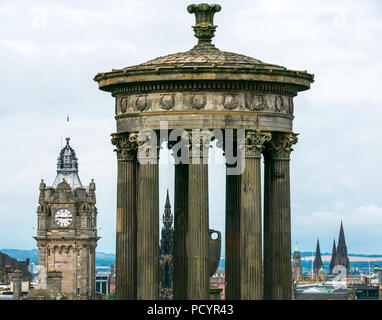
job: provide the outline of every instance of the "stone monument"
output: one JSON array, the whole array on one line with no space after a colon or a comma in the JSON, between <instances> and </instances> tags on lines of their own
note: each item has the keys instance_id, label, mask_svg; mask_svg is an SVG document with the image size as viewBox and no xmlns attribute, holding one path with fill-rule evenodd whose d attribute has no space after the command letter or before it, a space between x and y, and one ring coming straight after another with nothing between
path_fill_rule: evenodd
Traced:
<instances>
[{"instance_id":1,"label":"stone monument","mask_svg":"<svg viewBox=\"0 0 382 320\"><path fill-rule=\"evenodd\" d=\"M309 90L314 76L304 71L297 71L239 54L219 50L212 43L216 28L213 22L214 14L221 10L221 5L201 4L188 6L188 12L196 15L195 33L198 43L189 51L167 55L135 66L99 73L95 77L100 89L111 93L115 100L115 115L117 132L112 135L118 162L116 247L116 299L159 299L159 265L158 150L162 145L162 138L169 141L168 146L181 161L175 161L174 234L174 269L173 282L175 299L209 299L209 245L210 241L208 197L208 156L210 141L214 138L225 153L227 165L226 188L226 299L291 299L292 283L291 263L290 180L289 162L293 144L297 143L297 134L293 133L294 106L293 99L300 91ZM264 234L262 230L261 175L260 161L263 155L264 159ZM231 161L235 156L233 149L237 150L238 159ZM264 288L261 282L264 266ZM204 135L205 129L212 135ZM152 143L147 147L148 139Z\"/></svg>"}]
</instances>

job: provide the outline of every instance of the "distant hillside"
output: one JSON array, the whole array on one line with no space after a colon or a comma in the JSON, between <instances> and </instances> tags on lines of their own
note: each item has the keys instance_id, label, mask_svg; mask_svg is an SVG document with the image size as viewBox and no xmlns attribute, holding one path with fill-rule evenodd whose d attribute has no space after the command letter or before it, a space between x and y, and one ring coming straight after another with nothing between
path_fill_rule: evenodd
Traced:
<instances>
[{"instance_id":1,"label":"distant hillside","mask_svg":"<svg viewBox=\"0 0 382 320\"><path fill-rule=\"evenodd\" d=\"M1 252L8 254L9 256L18 260L24 260L28 258L30 259L30 262L32 262L36 265L38 265L38 249L25 250L13 249L0 249L0 253ZM96 250L96 266L110 266L111 264L115 264L115 254L111 253L97 252Z\"/></svg>"},{"instance_id":2,"label":"distant hillside","mask_svg":"<svg viewBox=\"0 0 382 320\"><path fill-rule=\"evenodd\" d=\"M369 265L369 259L371 262L371 266L378 265L382 268L382 255L378 255L372 254L373 255L355 254L348 254L350 258L350 266L365 269L367 269ZM0 252L6 253L11 257L23 261L27 258L36 265L38 265L38 249L27 250L11 249L0 249ZM113 253L96 252L96 266L110 266L111 264L115 264L115 254ZM312 262L310 261L315 254L315 252L300 252L302 259L302 265L303 269L310 270L311 268ZM330 258L331 253L321 253L325 270L329 268ZM219 268L225 268L225 259L224 254L221 258L219 265Z\"/></svg>"}]
</instances>

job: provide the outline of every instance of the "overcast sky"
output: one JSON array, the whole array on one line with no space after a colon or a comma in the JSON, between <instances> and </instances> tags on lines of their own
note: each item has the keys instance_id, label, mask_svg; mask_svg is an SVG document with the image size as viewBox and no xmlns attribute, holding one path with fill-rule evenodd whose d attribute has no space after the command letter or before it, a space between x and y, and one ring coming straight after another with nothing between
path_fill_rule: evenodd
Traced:
<instances>
[{"instance_id":1,"label":"overcast sky","mask_svg":"<svg viewBox=\"0 0 382 320\"><path fill-rule=\"evenodd\" d=\"M109 93L99 91L93 77L99 72L141 63L166 54L190 50L196 43L191 27L195 18L185 10L190 1L176 0L81 0L1 0L0 5L0 153L1 182L0 187L0 248L32 249L37 246L32 237L36 234L39 179L44 178L47 185L51 185L55 178L57 157L65 137L69 136L79 159L80 178L85 186L94 178L96 183L99 233L101 237L97 250L113 253L115 249L116 157L110 142L110 134L115 131L114 100ZM222 5L222 11L215 15L215 23L218 27L213 42L219 49L239 53L297 70L305 70L316 75L311 90L301 93L295 100L294 132L301 133L291 160L292 248L297 240L301 251L313 251L318 237L323 251L331 251L333 239L337 241L340 223L342 218L349 252L382 254L382 202L381 191L382 169L382 125L382 61L382 5L380 0L311 1L307 0L230 1L214 1ZM210 227L224 231L224 164L210 166ZM163 163L160 167L160 209L162 214L167 187L173 204L173 167ZM160 155L165 159L167 150ZM71 121L66 122L67 113Z\"/></svg>"}]
</instances>

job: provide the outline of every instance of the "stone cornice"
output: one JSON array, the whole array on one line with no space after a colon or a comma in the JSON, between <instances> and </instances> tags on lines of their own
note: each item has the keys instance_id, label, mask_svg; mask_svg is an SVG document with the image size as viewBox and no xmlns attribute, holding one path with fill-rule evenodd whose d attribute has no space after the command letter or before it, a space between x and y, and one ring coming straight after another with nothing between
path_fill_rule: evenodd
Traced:
<instances>
[{"instance_id":1,"label":"stone cornice","mask_svg":"<svg viewBox=\"0 0 382 320\"><path fill-rule=\"evenodd\" d=\"M144 93L168 91L176 91L178 92L194 90L238 90L255 91L261 93L268 93L287 94L293 96L297 95L296 87L286 83L259 82L239 80L236 81L232 80L215 80L217 79L203 80L183 81L176 79L173 81L164 82L156 81L129 83L115 87L113 91L113 96L116 96L120 94L140 93Z\"/></svg>"},{"instance_id":2,"label":"stone cornice","mask_svg":"<svg viewBox=\"0 0 382 320\"><path fill-rule=\"evenodd\" d=\"M64 242L83 241L97 241L102 238L95 236L97 237L85 236L87 237L81 236L74 237L72 236L55 237L49 236L34 236L33 238L37 241L56 242Z\"/></svg>"},{"instance_id":3,"label":"stone cornice","mask_svg":"<svg viewBox=\"0 0 382 320\"><path fill-rule=\"evenodd\" d=\"M271 67L257 66L249 67L223 66L218 68L214 68L210 66L203 66L197 65L179 68L175 66L150 66L134 67L112 71L113 72L100 73L93 79L99 83L99 89L106 91L113 92L117 87L131 83L146 83L156 81L176 81L180 79L185 80L199 80L206 81L211 80L246 81L262 83L271 83L278 84L283 83L294 86L296 91L303 91L309 89L314 77L305 71L284 70L276 69Z\"/></svg>"}]
</instances>

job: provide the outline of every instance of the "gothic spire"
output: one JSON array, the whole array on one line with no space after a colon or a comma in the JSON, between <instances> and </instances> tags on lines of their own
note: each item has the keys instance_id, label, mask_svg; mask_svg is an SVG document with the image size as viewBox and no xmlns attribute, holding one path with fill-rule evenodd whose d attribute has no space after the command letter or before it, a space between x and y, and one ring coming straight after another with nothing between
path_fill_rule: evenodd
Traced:
<instances>
[{"instance_id":1,"label":"gothic spire","mask_svg":"<svg viewBox=\"0 0 382 320\"><path fill-rule=\"evenodd\" d=\"M170 230L173 222L173 216L171 212L171 207L169 199L169 193L167 189L167 193L165 207L163 218L164 229L169 230Z\"/></svg>"},{"instance_id":2,"label":"gothic spire","mask_svg":"<svg viewBox=\"0 0 382 320\"><path fill-rule=\"evenodd\" d=\"M165 208L171 208L170 202L169 199L169 192L167 188L167 193L165 205Z\"/></svg>"},{"instance_id":3,"label":"gothic spire","mask_svg":"<svg viewBox=\"0 0 382 320\"><path fill-rule=\"evenodd\" d=\"M339 251L339 249L344 250L345 250L347 254L347 251L345 239L343 225L342 219L341 222L340 231L339 235L337 251Z\"/></svg>"},{"instance_id":4,"label":"gothic spire","mask_svg":"<svg viewBox=\"0 0 382 320\"><path fill-rule=\"evenodd\" d=\"M334 273L333 272L333 270L335 266L336 250L336 243L334 238L333 244L332 253L330 265L330 274Z\"/></svg>"},{"instance_id":5,"label":"gothic spire","mask_svg":"<svg viewBox=\"0 0 382 320\"><path fill-rule=\"evenodd\" d=\"M320 251L319 239L317 239L316 253L314 262L313 266L313 270L314 274L318 274L320 269L322 266L322 261Z\"/></svg>"},{"instance_id":6,"label":"gothic spire","mask_svg":"<svg viewBox=\"0 0 382 320\"><path fill-rule=\"evenodd\" d=\"M173 239L173 233L174 231L172 227L173 220L173 216L171 212L171 207L169 197L169 193L167 189L167 194L166 199L165 208L163 216L163 225L161 233L160 250L160 257L159 261L160 265L160 299L164 300L173 299L173 258L172 258L174 242Z\"/></svg>"},{"instance_id":7,"label":"gothic spire","mask_svg":"<svg viewBox=\"0 0 382 320\"><path fill-rule=\"evenodd\" d=\"M336 252L335 265L340 265L344 266L347 270L348 273L349 271L349 261L347 253L347 248L344 234L344 230L342 220L341 222L340 231L339 235L337 248Z\"/></svg>"},{"instance_id":8,"label":"gothic spire","mask_svg":"<svg viewBox=\"0 0 382 320\"><path fill-rule=\"evenodd\" d=\"M173 220L173 216L171 211L171 207L169 199L169 194L167 189L167 192L165 208L163 216L162 215L163 227L161 233L161 254L170 254L171 251L172 253L173 241L173 230L172 226Z\"/></svg>"}]
</instances>

